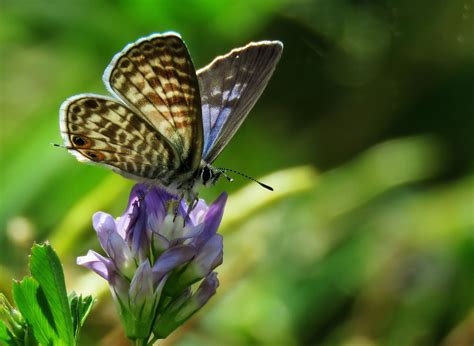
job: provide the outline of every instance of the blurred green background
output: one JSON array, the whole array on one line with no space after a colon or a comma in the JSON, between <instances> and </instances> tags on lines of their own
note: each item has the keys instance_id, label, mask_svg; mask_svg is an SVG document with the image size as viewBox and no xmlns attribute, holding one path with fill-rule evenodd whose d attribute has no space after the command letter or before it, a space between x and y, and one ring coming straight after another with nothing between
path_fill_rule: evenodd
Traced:
<instances>
[{"instance_id":1,"label":"blurred green background","mask_svg":"<svg viewBox=\"0 0 474 346\"><path fill-rule=\"evenodd\" d=\"M169 345L468 345L474 344L474 1L341 0L183 1L23 1L3 0L0 9L0 103L1 125L0 290L9 296L12 279L27 274L27 256L33 241L50 240L64 263L69 289L99 295L99 301L84 328L81 341L83 345L126 345L104 281L75 264L75 257L99 246L90 222L94 211L103 210L118 216L125 207L132 183L106 170L81 164L65 151L51 146L51 142L61 143L58 125L58 106L68 97L81 92L106 93L100 77L112 56L130 42L154 32L177 30L187 43L196 66L203 67L216 56L254 40L277 39L284 42L284 53L270 84L240 130L218 160L220 166L234 168L261 179L275 188L273 194L237 177L232 185L224 180L201 193L209 202L225 189L231 193L221 229L225 239L224 263L220 268L221 287L209 305L163 343Z\"/></svg>"}]
</instances>

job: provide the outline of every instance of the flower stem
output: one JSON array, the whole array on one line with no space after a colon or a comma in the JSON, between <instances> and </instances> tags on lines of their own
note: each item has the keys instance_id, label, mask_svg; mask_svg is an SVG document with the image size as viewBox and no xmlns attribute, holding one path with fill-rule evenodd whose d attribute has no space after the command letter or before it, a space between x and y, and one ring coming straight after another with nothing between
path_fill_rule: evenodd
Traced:
<instances>
[{"instance_id":1,"label":"flower stem","mask_svg":"<svg viewBox=\"0 0 474 346\"><path fill-rule=\"evenodd\" d=\"M135 339L134 341L134 345L137 346L147 346L148 344L147 339Z\"/></svg>"}]
</instances>

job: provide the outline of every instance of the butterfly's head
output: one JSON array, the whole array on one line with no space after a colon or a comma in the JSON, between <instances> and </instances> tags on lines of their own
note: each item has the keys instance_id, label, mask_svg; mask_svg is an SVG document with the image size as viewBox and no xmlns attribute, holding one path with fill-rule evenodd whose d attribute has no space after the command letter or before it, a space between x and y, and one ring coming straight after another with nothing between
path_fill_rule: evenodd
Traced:
<instances>
[{"instance_id":1,"label":"butterfly's head","mask_svg":"<svg viewBox=\"0 0 474 346\"><path fill-rule=\"evenodd\" d=\"M229 182L233 182L233 178L232 178L225 173L229 171L240 175L257 183L264 188L268 190L273 191L272 187L261 182L247 175L237 171L231 169L225 168L219 168L213 167L208 164L206 164L198 171L199 181L202 185L207 186L212 185L216 183L220 176L224 176Z\"/></svg>"},{"instance_id":2,"label":"butterfly's head","mask_svg":"<svg viewBox=\"0 0 474 346\"><path fill-rule=\"evenodd\" d=\"M212 167L208 165L205 165L200 169L199 174L199 179L201 184L205 186L209 186L214 185L222 174L222 171L219 170Z\"/></svg>"}]
</instances>

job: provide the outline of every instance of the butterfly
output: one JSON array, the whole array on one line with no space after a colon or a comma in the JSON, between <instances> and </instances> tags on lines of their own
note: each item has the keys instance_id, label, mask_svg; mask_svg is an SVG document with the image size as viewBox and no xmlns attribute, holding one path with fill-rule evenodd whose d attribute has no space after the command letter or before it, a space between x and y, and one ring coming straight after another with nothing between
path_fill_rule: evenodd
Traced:
<instances>
[{"instance_id":1,"label":"butterfly","mask_svg":"<svg viewBox=\"0 0 474 346\"><path fill-rule=\"evenodd\" d=\"M283 45L278 41L267 41L253 42L216 58L208 65L196 72L187 48L179 34L171 32L160 34L153 34L128 45L112 59L103 76L103 82L113 97L93 94L80 94L67 99L60 107L60 128L65 147L80 161L105 166L125 177L152 185L160 185L170 192L183 196L189 201L197 201L197 187L215 183L226 170L213 167L213 163L238 129L264 90L281 56Z\"/></svg>"}]
</instances>

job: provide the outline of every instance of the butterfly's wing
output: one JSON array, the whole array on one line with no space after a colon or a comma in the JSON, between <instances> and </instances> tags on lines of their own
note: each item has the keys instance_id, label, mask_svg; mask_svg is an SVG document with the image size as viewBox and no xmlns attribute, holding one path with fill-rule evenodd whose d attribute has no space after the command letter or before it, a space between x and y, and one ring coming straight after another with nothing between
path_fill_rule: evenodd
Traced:
<instances>
[{"instance_id":1,"label":"butterfly's wing","mask_svg":"<svg viewBox=\"0 0 474 346\"><path fill-rule=\"evenodd\" d=\"M203 135L200 94L197 76L189 52L179 35L175 33L164 33L151 35L127 46L115 56L103 75L104 82L111 93L123 102L133 111L147 122L161 134L177 152L180 163L175 174L192 173L199 167L202 155Z\"/></svg>"},{"instance_id":2,"label":"butterfly's wing","mask_svg":"<svg viewBox=\"0 0 474 346\"><path fill-rule=\"evenodd\" d=\"M242 48L234 49L226 55L218 57L207 66L197 71L201 93L202 113L204 133L204 140L203 159L210 164L214 161L238 129L264 90L280 58L283 47L282 43L278 41L263 41L251 43Z\"/></svg>"},{"instance_id":3,"label":"butterfly's wing","mask_svg":"<svg viewBox=\"0 0 474 346\"><path fill-rule=\"evenodd\" d=\"M109 97L90 94L82 94L73 97L65 101L61 107L60 118L60 129L66 148L81 161L107 166L121 175L137 180L165 180L170 172L176 170L179 163L176 150L151 125L121 103Z\"/></svg>"}]
</instances>

